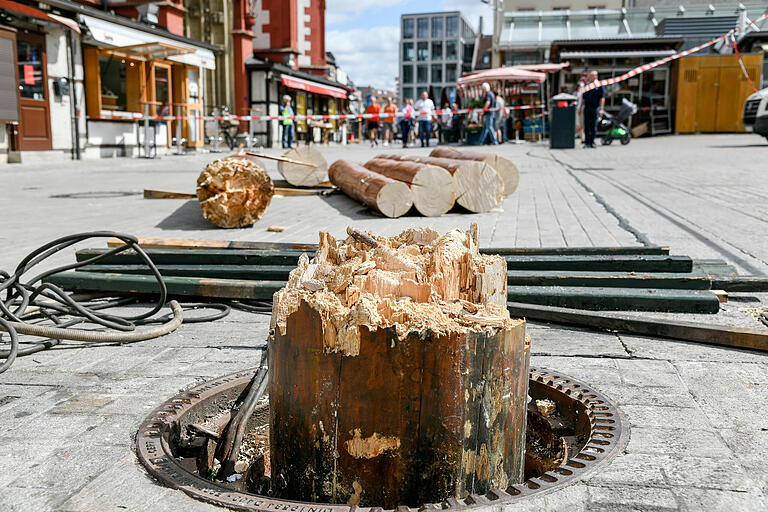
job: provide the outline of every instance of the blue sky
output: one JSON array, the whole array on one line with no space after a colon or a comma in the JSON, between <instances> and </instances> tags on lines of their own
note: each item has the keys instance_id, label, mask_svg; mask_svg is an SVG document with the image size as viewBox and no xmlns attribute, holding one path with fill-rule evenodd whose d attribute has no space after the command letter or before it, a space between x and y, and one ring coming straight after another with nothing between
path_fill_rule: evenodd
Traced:
<instances>
[{"instance_id":1,"label":"blue sky","mask_svg":"<svg viewBox=\"0 0 768 512\"><path fill-rule=\"evenodd\" d=\"M399 20L401 14L418 12L461 11L476 28L479 14L484 16L484 24L487 32L491 22L491 9L479 0L424 0L417 2L405 0L326 0L326 50L333 53L342 69L347 72L357 86L373 85L378 88L393 89L398 66Z\"/></svg>"}]
</instances>

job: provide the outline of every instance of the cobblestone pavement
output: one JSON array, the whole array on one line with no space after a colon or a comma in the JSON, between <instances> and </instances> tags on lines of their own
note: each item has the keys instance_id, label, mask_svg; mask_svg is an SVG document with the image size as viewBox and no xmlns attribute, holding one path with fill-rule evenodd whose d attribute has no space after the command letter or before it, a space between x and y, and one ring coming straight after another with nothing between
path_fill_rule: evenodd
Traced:
<instances>
[{"instance_id":1,"label":"cobblestone pavement","mask_svg":"<svg viewBox=\"0 0 768 512\"><path fill-rule=\"evenodd\" d=\"M0 196L5 212L0 224L0 269L10 269L30 250L63 233L109 228L145 236L313 242L322 228L340 236L348 224L389 235L409 226L430 226L442 231L479 222L482 245L500 246L627 245L646 239L695 258L721 258L737 266L741 273L768 273L768 187L764 168L766 145L750 134L717 136L682 136L635 140L627 146L551 151L544 145L503 145L498 151L516 160L522 171L520 190L493 212L477 215L455 212L436 219L409 216L394 220L377 217L342 195L275 199L264 219L248 230L221 230L205 223L194 201L141 199L142 188L192 191L201 166L213 157L209 154L151 160L94 161L0 167ZM630 443L610 465L565 489L512 506L508 510L768 510L768 419L763 411L768 400L768 357L760 353L529 323L533 344L532 364L581 379L607 395L620 408L630 428ZM153 510L211 510L215 509L153 482L137 462L131 442L141 420L169 396L211 378L258 364L267 334L269 317L237 312L216 323L185 325L167 337L125 346L84 346L73 343L18 360L0 379L0 510L38 511ZM702 321L727 322L761 328L738 308L768 303L764 294L735 294L719 315L687 316ZM334 147L322 149L330 161L339 158L360 161L393 148ZM288 228L282 234L265 231L272 223Z\"/></svg>"}]
</instances>

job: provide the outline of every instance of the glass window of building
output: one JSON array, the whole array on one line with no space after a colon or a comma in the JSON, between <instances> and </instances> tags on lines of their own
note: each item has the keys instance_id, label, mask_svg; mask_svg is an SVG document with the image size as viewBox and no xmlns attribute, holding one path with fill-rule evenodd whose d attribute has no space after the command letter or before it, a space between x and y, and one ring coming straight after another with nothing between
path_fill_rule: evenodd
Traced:
<instances>
[{"instance_id":1,"label":"glass window of building","mask_svg":"<svg viewBox=\"0 0 768 512\"><path fill-rule=\"evenodd\" d=\"M464 43L463 45L462 60L464 63L471 64L474 53L474 43Z\"/></svg>"},{"instance_id":2,"label":"glass window of building","mask_svg":"<svg viewBox=\"0 0 768 512\"><path fill-rule=\"evenodd\" d=\"M427 83L428 81L428 67L425 65L420 65L418 66L417 67L417 83Z\"/></svg>"},{"instance_id":3,"label":"glass window of building","mask_svg":"<svg viewBox=\"0 0 768 512\"><path fill-rule=\"evenodd\" d=\"M433 41L431 44L431 60L443 60L443 46L442 41Z\"/></svg>"},{"instance_id":4,"label":"glass window of building","mask_svg":"<svg viewBox=\"0 0 768 512\"><path fill-rule=\"evenodd\" d=\"M37 43L19 40L17 43L17 56L19 84L19 94L21 98L40 100L45 100L45 85L44 80L42 55L43 57L42 43Z\"/></svg>"},{"instance_id":5,"label":"glass window of building","mask_svg":"<svg viewBox=\"0 0 768 512\"><path fill-rule=\"evenodd\" d=\"M432 27L431 34L432 38L443 38L443 17L433 17L432 20Z\"/></svg>"},{"instance_id":6,"label":"glass window of building","mask_svg":"<svg viewBox=\"0 0 768 512\"><path fill-rule=\"evenodd\" d=\"M411 65L403 65L402 71L402 75L401 77L402 83L412 83L413 81L413 66Z\"/></svg>"},{"instance_id":7,"label":"glass window of building","mask_svg":"<svg viewBox=\"0 0 768 512\"><path fill-rule=\"evenodd\" d=\"M442 97L442 87L440 86L434 86L433 89L434 96L435 100L434 102L436 107L438 108L442 108L443 107L442 102L441 95Z\"/></svg>"},{"instance_id":8,"label":"glass window of building","mask_svg":"<svg viewBox=\"0 0 768 512\"><path fill-rule=\"evenodd\" d=\"M457 81L457 69L455 64L447 64L445 71L445 82L453 83Z\"/></svg>"},{"instance_id":9,"label":"glass window of building","mask_svg":"<svg viewBox=\"0 0 768 512\"><path fill-rule=\"evenodd\" d=\"M457 60L457 45L456 41L445 41L445 60Z\"/></svg>"},{"instance_id":10,"label":"glass window of building","mask_svg":"<svg viewBox=\"0 0 768 512\"><path fill-rule=\"evenodd\" d=\"M106 55L101 55L98 57L101 80L101 96L102 110L127 111L126 86L126 65L125 60Z\"/></svg>"},{"instance_id":11,"label":"glass window of building","mask_svg":"<svg viewBox=\"0 0 768 512\"><path fill-rule=\"evenodd\" d=\"M155 65L155 91L156 115L170 115L170 67L165 66Z\"/></svg>"},{"instance_id":12,"label":"glass window of building","mask_svg":"<svg viewBox=\"0 0 768 512\"><path fill-rule=\"evenodd\" d=\"M428 60L429 56L429 44L426 40L422 42L418 42L417 51L417 60L424 61Z\"/></svg>"},{"instance_id":13,"label":"glass window of building","mask_svg":"<svg viewBox=\"0 0 768 512\"><path fill-rule=\"evenodd\" d=\"M429 38L429 18L417 18L417 37L421 39Z\"/></svg>"},{"instance_id":14,"label":"glass window of building","mask_svg":"<svg viewBox=\"0 0 768 512\"><path fill-rule=\"evenodd\" d=\"M408 98L413 99L413 88L411 87L404 87L403 90L403 100Z\"/></svg>"},{"instance_id":15,"label":"glass window of building","mask_svg":"<svg viewBox=\"0 0 768 512\"><path fill-rule=\"evenodd\" d=\"M431 64L431 82L438 82L436 83L442 82L442 64Z\"/></svg>"},{"instance_id":16,"label":"glass window of building","mask_svg":"<svg viewBox=\"0 0 768 512\"><path fill-rule=\"evenodd\" d=\"M450 16L446 18L446 37L456 37L458 34L458 16Z\"/></svg>"},{"instance_id":17,"label":"glass window of building","mask_svg":"<svg viewBox=\"0 0 768 512\"><path fill-rule=\"evenodd\" d=\"M414 36L414 18L404 18L402 26L402 39L412 39Z\"/></svg>"},{"instance_id":18,"label":"glass window of building","mask_svg":"<svg viewBox=\"0 0 768 512\"><path fill-rule=\"evenodd\" d=\"M414 42L404 42L402 47L403 61L414 61Z\"/></svg>"}]
</instances>

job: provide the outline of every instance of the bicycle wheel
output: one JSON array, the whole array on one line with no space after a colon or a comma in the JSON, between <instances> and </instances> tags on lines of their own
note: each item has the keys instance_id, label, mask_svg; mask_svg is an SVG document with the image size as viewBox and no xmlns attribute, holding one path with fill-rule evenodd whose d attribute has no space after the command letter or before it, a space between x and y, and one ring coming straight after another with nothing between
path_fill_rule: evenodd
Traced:
<instances>
[{"instance_id":1,"label":"bicycle wheel","mask_svg":"<svg viewBox=\"0 0 768 512\"><path fill-rule=\"evenodd\" d=\"M608 135L604 135L601 139L602 146L603 145L609 145L611 144L613 140L612 136Z\"/></svg>"},{"instance_id":2,"label":"bicycle wheel","mask_svg":"<svg viewBox=\"0 0 768 512\"><path fill-rule=\"evenodd\" d=\"M629 133L623 134L620 140L621 144L624 145L628 144L630 142L631 138Z\"/></svg>"}]
</instances>

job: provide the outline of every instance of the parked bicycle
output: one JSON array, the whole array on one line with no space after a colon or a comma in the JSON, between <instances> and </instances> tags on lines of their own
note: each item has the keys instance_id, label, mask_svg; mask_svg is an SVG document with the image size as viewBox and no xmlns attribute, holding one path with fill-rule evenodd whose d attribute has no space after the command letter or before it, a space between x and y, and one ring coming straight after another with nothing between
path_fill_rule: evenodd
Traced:
<instances>
[{"instance_id":1,"label":"parked bicycle","mask_svg":"<svg viewBox=\"0 0 768 512\"><path fill-rule=\"evenodd\" d=\"M216 141L226 143L230 150L235 149L239 127L239 120L227 118L218 121L214 120L206 123L206 132L214 132L213 136L208 136L209 143ZM219 106L214 109L210 115L216 117L226 117L230 116L229 106Z\"/></svg>"}]
</instances>

